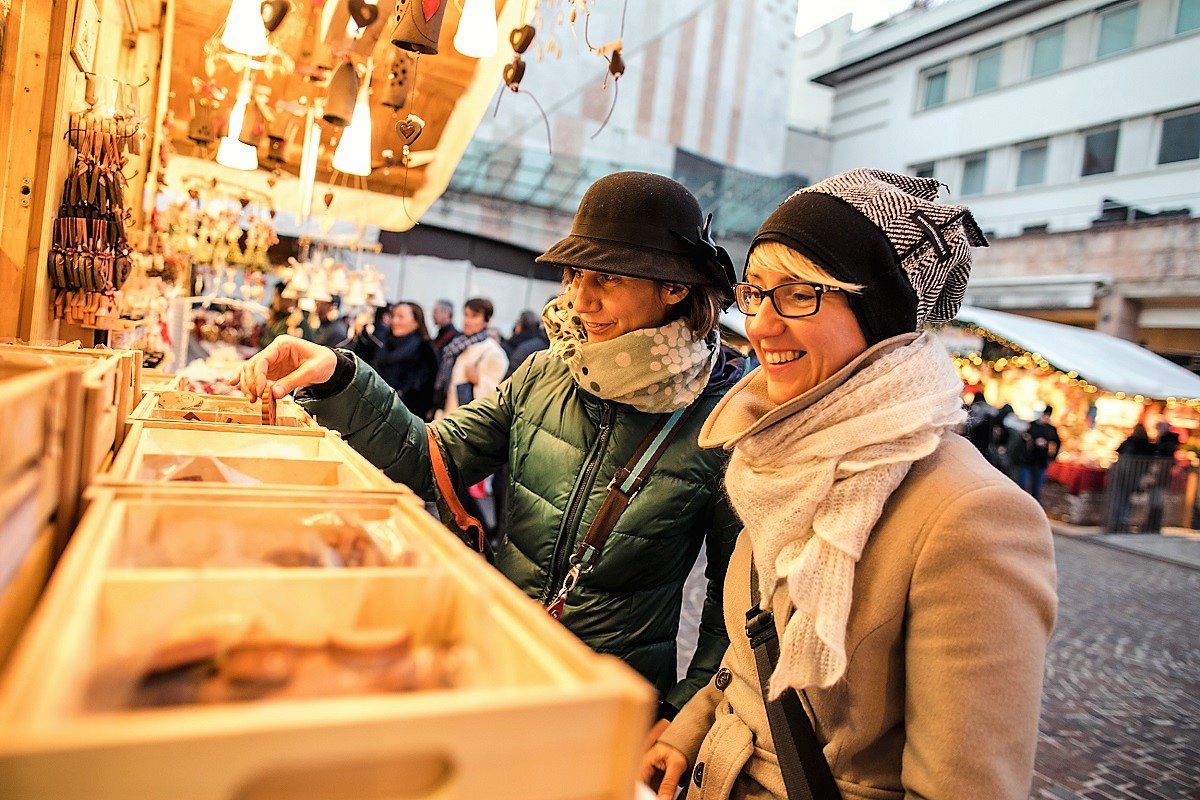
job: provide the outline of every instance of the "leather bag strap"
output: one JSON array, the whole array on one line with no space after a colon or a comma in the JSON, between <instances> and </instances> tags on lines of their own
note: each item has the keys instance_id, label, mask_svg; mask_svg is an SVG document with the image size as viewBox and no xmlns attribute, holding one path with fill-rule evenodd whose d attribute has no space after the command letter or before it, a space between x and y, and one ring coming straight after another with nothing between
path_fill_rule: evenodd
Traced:
<instances>
[{"instance_id":1,"label":"leather bag strap","mask_svg":"<svg viewBox=\"0 0 1200 800\"><path fill-rule=\"evenodd\" d=\"M481 554L485 554L485 537L483 525L479 520L467 512L456 492L436 435L431 427L427 425L426 431L433 476L438 490L451 513L465 543Z\"/></svg>"},{"instance_id":2,"label":"leather bag strap","mask_svg":"<svg viewBox=\"0 0 1200 800\"><path fill-rule=\"evenodd\" d=\"M752 559L750 573L751 607L746 613L746 634L755 655L760 687L787 794L788 800L841 800L841 795L809 717L796 691L789 687L775 701L768 698L768 683L779 657L778 637L773 612L760 609L760 595L757 571Z\"/></svg>"},{"instance_id":3,"label":"leather bag strap","mask_svg":"<svg viewBox=\"0 0 1200 800\"><path fill-rule=\"evenodd\" d=\"M698 404L693 403L668 415L659 416L626 464L615 473L609 484L607 492L584 538L577 547L570 560L570 568L559 590L545 606L552 617L559 618L565 606L566 597L577 583L580 575L590 571L596 563L620 516L640 491L651 471L684 424L694 412Z\"/></svg>"}]
</instances>

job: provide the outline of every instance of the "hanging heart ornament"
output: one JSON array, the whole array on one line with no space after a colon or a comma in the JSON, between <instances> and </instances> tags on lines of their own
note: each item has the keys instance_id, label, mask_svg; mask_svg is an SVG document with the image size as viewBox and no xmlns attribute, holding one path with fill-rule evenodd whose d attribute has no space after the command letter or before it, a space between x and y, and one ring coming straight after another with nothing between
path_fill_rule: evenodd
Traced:
<instances>
[{"instance_id":1,"label":"hanging heart ornament","mask_svg":"<svg viewBox=\"0 0 1200 800\"><path fill-rule=\"evenodd\" d=\"M347 6L350 15L359 29L363 29L368 27L375 22L379 14L378 6L369 4L363 0L348 0Z\"/></svg>"},{"instance_id":2,"label":"hanging heart ornament","mask_svg":"<svg viewBox=\"0 0 1200 800\"><path fill-rule=\"evenodd\" d=\"M535 27L527 24L519 28L515 28L510 31L509 38L510 43L514 51L519 54L524 53L532 42L536 33Z\"/></svg>"},{"instance_id":3,"label":"hanging heart ornament","mask_svg":"<svg viewBox=\"0 0 1200 800\"><path fill-rule=\"evenodd\" d=\"M425 123L423 119L415 115L410 113L406 119L399 122L396 126L397 133L405 145L411 146L419 137L424 127Z\"/></svg>"},{"instance_id":4,"label":"hanging heart ornament","mask_svg":"<svg viewBox=\"0 0 1200 800\"><path fill-rule=\"evenodd\" d=\"M525 71L525 63L518 55L513 61L505 66L503 70L503 78L505 83L513 92L517 92Z\"/></svg>"}]
</instances>

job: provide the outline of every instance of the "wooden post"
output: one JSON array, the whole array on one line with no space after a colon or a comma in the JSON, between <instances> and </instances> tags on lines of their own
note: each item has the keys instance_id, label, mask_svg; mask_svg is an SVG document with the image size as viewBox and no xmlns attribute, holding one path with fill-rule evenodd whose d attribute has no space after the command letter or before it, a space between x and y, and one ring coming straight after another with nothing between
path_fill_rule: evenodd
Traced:
<instances>
[{"instance_id":1,"label":"wooden post","mask_svg":"<svg viewBox=\"0 0 1200 800\"><path fill-rule=\"evenodd\" d=\"M30 338L43 334L48 320L44 240L49 243L50 219L61 192L59 170L51 170L52 151L61 153L67 144L62 139L67 123L54 124L63 91L63 56L69 46L68 20L73 20L77 0L49 3L38 0L14 0L6 27L3 60L0 66L0 185L4 190L0 203L0 298L0 336Z\"/></svg>"}]
</instances>

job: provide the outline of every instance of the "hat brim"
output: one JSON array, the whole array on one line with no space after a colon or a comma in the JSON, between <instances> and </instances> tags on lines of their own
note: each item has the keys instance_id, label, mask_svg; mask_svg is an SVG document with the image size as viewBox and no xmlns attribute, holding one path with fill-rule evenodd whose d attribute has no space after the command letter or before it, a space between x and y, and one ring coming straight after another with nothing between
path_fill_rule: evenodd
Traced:
<instances>
[{"instance_id":1,"label":"hat brim","mask_svg":"<svg viewBox=\"0 0 1200 800\"><path fill-rule=\"evenodd\" d=\"M571 234L557 242L534 260L537 262L663 282L690 285L713 285L711 280L702 279L686 254L575 234Z\"/></svg>"}]
</instances>

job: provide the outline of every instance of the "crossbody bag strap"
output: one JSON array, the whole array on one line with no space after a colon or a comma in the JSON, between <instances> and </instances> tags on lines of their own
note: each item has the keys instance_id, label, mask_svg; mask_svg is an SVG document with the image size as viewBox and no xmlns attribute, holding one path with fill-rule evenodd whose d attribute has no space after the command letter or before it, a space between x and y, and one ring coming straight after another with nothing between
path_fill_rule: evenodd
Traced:
<instances>
[{"instance_id":1,"label":"crossbody bag strap","mask_svg":"<svg viewBox=\"0 0 1200 800\"><path fill-rule=\"evenodd\" d=\"M456 492L440 447L438 439L432 428L427 425L425 429L427 435L429 452L433 475L438 490L451 513L465 543L481 554L485 554L485 538L483 524L468 512L462 504Z\"/></svg>"},{"instance_id":2,"label":"crossbody bag strap","mask_svg":"<svg viewBox=\"0 0 1200 800\"><path fill-rule=\"evenodd\" d=\"M809 717L796 691L789 687L774 701L768 697L768 683L779 657L778 639L773 612L760 609L760 595L757 571L751 555L750 585L752 604L747 612L746 633L755 656L760 688L786 791L788 800L841 800L841 795Z\"/></svg>"},{"instance_id":3,"label":"crossbody bag strap","mask_svg":"<svg viewBox=\"0 0 1200 800\"><path fill-rule=\"evenodd\" d=\"M652 469L699 404L693 403L684 408L658 418L627 463L614 474L603 501L592 522L585 537L580 543L571 557L569 569L558 592L551 598L546 607L552 617L559 618L565 606L566 598L578 582L580 575L592 571L620 516L640 491Z\"/></svg>"}]
</instances>

